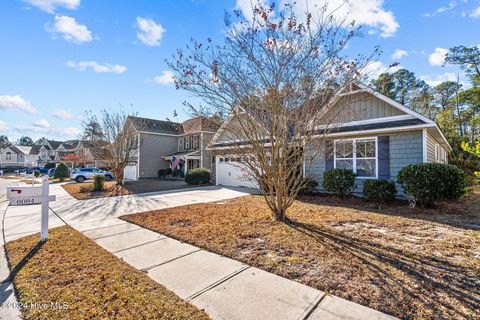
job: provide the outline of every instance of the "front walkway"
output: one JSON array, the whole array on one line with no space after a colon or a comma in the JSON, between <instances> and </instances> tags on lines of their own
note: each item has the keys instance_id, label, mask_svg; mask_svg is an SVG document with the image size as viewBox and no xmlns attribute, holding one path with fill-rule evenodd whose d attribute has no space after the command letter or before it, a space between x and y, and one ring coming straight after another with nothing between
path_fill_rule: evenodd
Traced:
<instances>
[{"instance_id":1,"label":"front walkway","mask_svg":"<svg viewBox=\"0 0 480 320\"><path fill-rule=\"evenodd\" d=\"M208 187L167 192L78 201L74 199L59 186L52 186L52 193L57 195L57 201L52 203L50 215L50 227L59 226L67 223L82 232L103 247L139 270L144 270L150 277L206 312L214 319L366 319L396 319L371 309L327 294L318 290L227 258L148 230L116 218L122 215L182 205L230 199L247 194L247 190L215 187ZM40 231L40 207L38 206L9 207L4 218L5 236L7 241Z\"/></svg>"}]
</instances>

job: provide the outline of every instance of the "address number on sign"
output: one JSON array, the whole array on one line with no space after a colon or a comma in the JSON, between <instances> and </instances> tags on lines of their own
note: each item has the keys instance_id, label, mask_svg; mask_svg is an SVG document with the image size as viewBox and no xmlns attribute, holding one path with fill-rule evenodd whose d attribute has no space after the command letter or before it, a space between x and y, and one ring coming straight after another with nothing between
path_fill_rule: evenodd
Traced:
<instances>
[{"instance_id":1,"label":"address number on sign","mask_svg":"<svg viewBox=\"0 0 480 320\"><path fill-rule=\"evenodd\" d=\"M18 198L11 201L12 206L13 205L24 205L40 203L41 202L35 202L35 198Z\"/></svg>"}]
</instances>

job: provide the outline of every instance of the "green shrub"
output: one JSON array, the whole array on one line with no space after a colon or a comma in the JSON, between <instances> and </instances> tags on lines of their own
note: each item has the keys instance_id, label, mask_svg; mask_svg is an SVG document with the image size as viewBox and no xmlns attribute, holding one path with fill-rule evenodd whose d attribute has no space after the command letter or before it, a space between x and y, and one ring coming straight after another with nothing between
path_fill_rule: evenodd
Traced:
<instances>
[{"instance_id":1,"label":"green shrub","mask_svg":"<svg viewBox=\"0 0 480 320\"><path fill-rule=\"evenodd\" d=\"M99 174L94 176L93 189L94 192L99 192L104 190L104 186L106 178L105 177L103 174Z\"/></svg>"},{"instance_id":2,"label":"green shrub","mask_svg":"<svg viewBox=\"0 0 480 320\"><path fill-rule=\"evenodd\" d=\"M455 166L436 163L427 163L425 164L412 164L405 167L398 173L397 179L407 194L413 196L415 200L425 207L433 207L436 200L452 200L460 198L466 191L466 183L465 174L462 170Z\"/></svg>"},{"instance_id":3,"label":"green shrub","mask_svg":"<svg viewBox=\"0 0 480 320\"><path fill-rule=\"evenodd\" d=\"M69 178L69 169L65 163L61 162L57 167L55 171L55 178L57 178L61 180L62 181L67 178Z\"/></svg>"},{"instance_id":4,"label":"green shrub","mask_svg":"<svg viewBox=\"0 0 480 320\"><path fill-rule=\"evenodd\" d=\"M316 180L307 177L307 178L304 179L304 185L302 188L299 192L300 195L306 195L313 194L316 190L318 186L318 182Z\"/></svg>"},{"instance_id":5,"label":"green shrub","mask_svg":"<svg viewBox=\"0 0 480 320\"><path fill-rule=\"evenodd\" d=\"M184 173L182 169L174 169L173 171L172 169L171 175L177 178L182 178L184 177Z\"/></svg>"},{"instance_id":6,"label":"green shrub","mask_svg":"<svg viewBox=\"0 0 480 320\"><path fill-rule=\"evenodd\" d=\"M39 177L41 174L41 172L37 170L33 170L34 177Z\"/></svg>"},{"instance_id":7,"label":"green shrub","mask_svg":"<svg viewBox=\"0 0 480 320\"><path fill-rule=\"evenodd\" d=\"M158 177L161 178L165 178L166 174L166 169L159 169L158 172Z\"/></svg>"},{"instance_id":8,"label":"green shrub","mask_svg":"<svg viewBox=\"0 0 480 320\"><path fill-rule=\"evenodd\" d=\"M380 203L391 203L395 199L396 191L395 183L393 181L385 180L366 180L364 183L363 193L366 200L375 202Z\"/></svg>"},{"instance_id":9,"label":"green shrub","mask_svg":"<svg viewBox=\"0 0 480 320\"><path fill-rule=\"evenodd\" d=\"M337 196L342 197L352 192L355 185L355 175L353 171L348 169L332 169L325 172L323 182L323 187L326 191L333 192L337 194Z\"/></svg>"},{"instance_id":10,"label":"green shrub","mask_svg":"<svg viewBox=\"0 0 480 320\"><path fill-rule=\"evenodd\" d=\"M172 171L173 172L171 168L166 168L164 169L159 169L158 172L158 177L163 179L167 177L168 176L172 175Z\"/></svg>"},{"instance_id":11,"label":"green shrub","mask_svg":"<svg viewBox=\"0 0 480 320\"><path fill-rule=\"evenodd\" d=\"M210 182L210 170L209 170L205 168L197 168L189 170L185 178L185 182L193 185L204 184Z\"/></svg>"},{"instance_id":12,"label":"green shrub","mask_svg":"<svg viewBox=\"0 0 480 320\"><path fill-rule=\"evenodd\" d=\"M51 162L49 162L45 164L44 167L44 168L48 170L49 169L55 168L56 167L55 163Z\"/></svg>"}]
</instances>

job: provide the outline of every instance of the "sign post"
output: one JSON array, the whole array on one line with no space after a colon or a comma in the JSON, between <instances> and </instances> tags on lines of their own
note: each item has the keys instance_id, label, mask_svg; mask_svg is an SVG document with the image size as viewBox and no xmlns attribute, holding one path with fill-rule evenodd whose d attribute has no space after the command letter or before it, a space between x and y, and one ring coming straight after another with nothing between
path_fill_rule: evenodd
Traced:
<instances>
[{"instance_id":1,"label":"sign post","mask_svg":"<svg viewBox=\"0 0 480 320\"><path fill-rule=\"evenodd\" d=\"M42 196L43 198L41 204L41 241L43 241L47 240L48 236L48 222L49 218L48 214L49 208L49 184L47 175L44 175L42 179Z\"/></svg>"},{"instance_id":2,"label":"sign post","mask_svg":"<svg viewBox=\"0 0 480 320\"><path fill-rule=\"evenodd\" d=\"M10 201L10 205L15 206L22 205L41 204L41 241L47 240L48 236L48 223L49 201L56 201L56 196L49 195L49 184L47 176L42 176L42 184L40 187L30 186L19 187L15 186L7 186L7 197Z\"/></svg>"}]
</instances>

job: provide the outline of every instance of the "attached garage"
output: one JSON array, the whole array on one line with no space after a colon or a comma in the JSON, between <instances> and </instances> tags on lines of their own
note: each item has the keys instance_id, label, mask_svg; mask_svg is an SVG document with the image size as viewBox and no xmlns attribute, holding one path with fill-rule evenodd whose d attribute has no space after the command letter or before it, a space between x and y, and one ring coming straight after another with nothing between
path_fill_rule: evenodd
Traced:
<instances>
[{"instance_id":1,"label":"attached garage","mask_svg":"<svg viewBox=\"0 0 480 320\"><path fill-rule=\"evenodd\" d=\"M228 186L237 187L258 188L256 181L253 181L252 178L248 172L248 170L244 164L231 158L216 156L216 181L217 185L221 185Z\"/></svg>"},{"instance_id":2,"label":"attached garage","mask_svg":"<svg viewBox=\"0 0 480 320\"><path fill-rule=\"evenodd\" d=\"M127 180L136 180L138 179L137 172L137 163L135 162L131 162L133 163L129 163L124 169L124 179Z\"/></svg>"}]
</instances>

